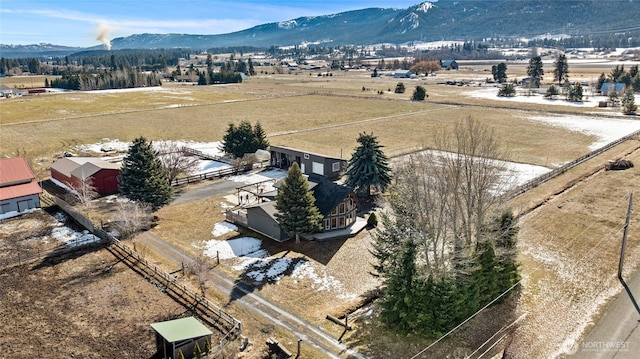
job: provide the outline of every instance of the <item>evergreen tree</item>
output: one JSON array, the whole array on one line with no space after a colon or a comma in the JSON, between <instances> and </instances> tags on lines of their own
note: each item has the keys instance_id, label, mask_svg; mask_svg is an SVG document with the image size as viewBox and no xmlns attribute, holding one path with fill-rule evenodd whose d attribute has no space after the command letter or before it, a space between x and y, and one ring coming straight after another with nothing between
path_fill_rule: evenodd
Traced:
<instances>
[{"instance_id":1,"label":"evergreen tree","mask_svg":"<svg viewBox=\"0 0 640 359\"><path fill-rule=\"evenodd\" d=\"M414 303L421 300L417 290L417 270L415 262L416 254L416 245L411 241L406 241L401 249L400 258L397 264L389 273L386 279L386 287L380 303L382 310L380 317L382 322L393 325L398 330L405 332L416 328L415 316L417 307Z\"/></svg>"},{"instance_id":2,"label":"evergreen tree","mask_svg":"<svg viewBox=\"0 0 640 359\"><path fill-rule=\"evenodd\" d=\"M558 85L561 85L562 82L568 79L569 71L568 63L565 55L561 53L554 63L554 68L553 72L554 76L554 81L558 81Z\"/></svg>"},{"instance_id":3,"label":"evergreen tree","mask_svg":"<svg viewBox=\"0 0 640 359\"><path fill-rule=\"evenodd\" d=\"M401 82L398 82L394 91L396 93L404 93L405 91L405 85Z\"/></svg>"},{"instance_id":4,"label":"evergreen tree","mask_svg":"<svg viewBox=\"0 0 640 359\"><path fill-rule=\"evenodd\" d=\"M622 110L625 115L631 115L636 113L637 109L637 105L635 104L635 100L633 90L629 87L623 96L622 101Z\"/></svg>"},{"instance_id":5,"label":"evergreen tree","mask_svg":"<svg viewBox=\"0 0 640 359\"><path fill-rule=\"evenodd\" d=\"M552 99L560 93L558 89L553 85L551 85L547 90L545 97L549 98L553 98Z\"/></svg>"},{"instance_id":6,"label":"evergreen tree","mask_svg":"<svg viewBox=\"0 0 640 359\"><path fill-rule=\"evenodd\" d=\"M232 154L235 158L242 158L247 153L252 153L257 150L253 126L247 121L243 121L236 127L233 123L230 123L222 141L222 149L224 152Z\"/></svg>"},{"instance_id":7,"label":"evergreen tree","mask_svg":"<svg viewBox=\"0 0 640 359\"><path fill-rule=\"evenodd\" d=\"M422 101L428 96L424 87L422 86L416 86L412 96L412 101Z\"/></svg>"},{"instance_id":8,"label":"evergreen tree","mask_svg":"<svg viewBox=\"0 0 640 359\"><path fill-rule=\"evenodd\" d=\"M359 195L370 196L372 187L376 188L382 192L384 192L391 182L391 170L388 164L388 159L382 150L383 146L379 145L377 138L372 134L366 134L366 132L359 135L357 141L360 145L357 147L347 165L347 170L345 174L347 178L345 182L346 185L354 188Z\"/></svg>"},{"instance_id":9,"label":"evergreen tree","mask_svg":"<svg viewBox=\"0 0 640 359\"><path fill-rule=\"evenodd\" d=\"M567 89L567 100L571 102L581 102L582 100L583 95L583 91L582 87L580 83L576 83L575 85L569 85Z\"/></svg>"},{"instance_id":10,"label":"evergreen tree","mask_svg":"<svg viewBox=\"0 0 640 359\"><path fill-rule=\"evenodd\" d=\"M532 58L531 58L529 62L529 64L527 68L527 72L528 76L539 79L542 79L544 74L543 65L542 61L540 56L536 56Z\"/></svg>"},{"instance_id":11,"label":"evergreen tree","mask_svg":"<svg viewBox=\"0 0 640 359\"><path fill-rule=\"evenodd\" d=\"M598 78L596 85L596 91L600 91L603 85L606 81L606 77L604 73L605 72L601 73L599 77Z\"/></svg>"},{"instance_id":12,"label":"evergreen tree","mask_svg":"<svg viewBox=\"0 0 640 359\"><path fill-rule=\"evenodd\" d=\"M499 89L498 94L499 97L513 97L515 94L515 89L514 85L510 83L505 83L507 84L503 84L501 88Z\"/></svg>"},{"instance_id":13,"label":"evergreen tree","mask_svg":"<svg viewBox=\"0 0 640 359\"><path fill-rule=\"evenodd\" d=\"M269 142L266 138L266 134L259 121L258 121L253 128L254 140L254 144L255 150L262 149L262 150L266 150L269 146Z\"/></svg>"},{"instance_id":14,"label":"evergreen tree","mask_svg":"<svg viewBox=\"0 0 640 359\"><path fill-rule=\"evenodd\" d=\"M147 203L155 210L167 204L171 201L173 195L173 191L168 181L168 177L157 154L152 147L152 143L147 141L143 136L135 139L127 154L123 160L119 179L120 187L120 193L131 200Z\"/></svg>"},{"instance_id":15,"label":"evergreen tree","mask_svg":"<svg viewBox=\"0 0 640 359\"><path fill-rule=\"evenodd\" d=\"M507 69L507 65L503 62L497 65L492 66L492 72L493 78L494 80L500 82L498 83L502 83L507 80L507 75L506 73Z\"/></svg>"},{"instance_id":16,"label":"evergreen tree","mask_svg":"<svg viewBox=\"0 0 640 359\"><path fill-rule=\"evenodd\" d=\"M287 176L278 190L275 207L278 211L275 216L283 230L288 234L296 237L296 243L300 243L300 234L311 233L316 232L322 229L322 220L323 218L315 204L315 199L308 187L308 182L302 173L296 161L289 168Z\"/></svg>"}]
</instances>

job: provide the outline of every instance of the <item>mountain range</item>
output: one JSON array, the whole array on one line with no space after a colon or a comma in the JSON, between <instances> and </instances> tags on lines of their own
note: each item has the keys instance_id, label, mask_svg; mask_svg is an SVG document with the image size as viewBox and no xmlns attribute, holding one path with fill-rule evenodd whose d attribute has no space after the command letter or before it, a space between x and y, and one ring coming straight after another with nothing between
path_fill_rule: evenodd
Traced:
<instances>
[{"instance_id":1,"label":"mountain range","mask_svg":"<svg viewBox=\"0 0 640 359\"><path fill-rule=\"evenodd\" d=\"M388 44L401 44L411 42L446 40L477 40L487 38L530 38L553 35L579 36L612 33L639 32L640 0L440 0L436 2L424 2L406 9L384 8L370 8L314 17L301 17L286 21L263 24L241 31L216 35L170 34L139 34L111 39L111 50L132 49L183 48L202 49L245 46L265 48L306 44L321 44L325 46ZM0 45L0 51L6 58L11 53L31 53L67 53L83 50L104 50L103 45L82 49L43 44L39 45L17 46Z\"/></svg>"}]
</instances>

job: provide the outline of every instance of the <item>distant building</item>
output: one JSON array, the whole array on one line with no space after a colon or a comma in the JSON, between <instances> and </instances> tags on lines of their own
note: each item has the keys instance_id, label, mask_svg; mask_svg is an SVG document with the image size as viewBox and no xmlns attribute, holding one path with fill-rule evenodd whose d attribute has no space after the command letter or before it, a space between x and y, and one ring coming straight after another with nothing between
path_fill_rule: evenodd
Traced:
<instances>
[{"instance_id":1,"label":"distant building","mask_svg":"<svg viewBox=\"0 0 640 359\"><path fill-rule=\"evenodd\" d=\"M65 157L58 160L51 165L51 177L71 187L77 187L83 180L90 179L97 193L102 196L119 192L118 177L120 173L121 164L107 162L98 158L88 157Z\"/></svg>"},{"instance_id":2,"label":"distant building","mask_svg":"<svg viewBox=\"0 0 640 359\"><path fill-rule=\"evenodd\" d=\"M457 62L455 61L457 60L444 60L441 65L442 69L449 70L458 70L459 67Z\"/></svg>"},{"instance_id":3,"label":"distant building","mask_svg":"<svg viewBox=\"0 0 640 359\"><path fill-rule=\"evenodd\" d=\"M42 190L38 183L35 181L35 177L26 160L22 157L4 158L0 159L0 215L7 215L14 211L16 215L31 209L40 208L40 201L39 196Z\"/></svg>"},{"instance_id":4,"label":"distant building","mask_svg":"<svg viewBox=\"0 0 640 359\"><path fill-rule=\"evenodd\" d=\"M411 78L413 74L410 70L396 70L394 73L394 78Z\"/></svg>"},{"instance_id":5,"label":"distant building","mask_svg":"<svg viewBox=\"0 0 640 359\"><path fill-rule=\"evenodd\" d=\"M619 94L623 94L626 90L626 84L622 83L615 83L609 82L611 83L603 83L601 88L600 89L601 94L604 96L608 96L614 91Z\"/></svg>"},{"instance_id":6,"label":"distant building","mask_svg":"<svg viewBox=\"0 0 640 359\"><path fill-rule=\"evenodd\" d=\"M169 321L154 323L150 325L156 334L156 341L157 353L156 357L165 359L178 358L181 351L185 359L191 359L195 357L194 352L196 342L203 353L208 344L211 345L211 340L212 332L205 326L193 317L188 317Z\"/></svg>"}]
</instances>

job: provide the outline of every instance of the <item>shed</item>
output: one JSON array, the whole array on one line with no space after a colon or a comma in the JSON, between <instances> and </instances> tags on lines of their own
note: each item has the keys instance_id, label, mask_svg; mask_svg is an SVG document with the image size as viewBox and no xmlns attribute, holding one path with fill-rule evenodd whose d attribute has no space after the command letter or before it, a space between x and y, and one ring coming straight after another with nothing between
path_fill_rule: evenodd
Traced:
<instances>
[{"instance_id":1,"label":"shed","mask_svg":"<svg viewBox=\"0 0 640 359\"><path fill-rule=\"evenodd\" d=\"M211 338L212 332L200 322L193 317L184 318L150 324L156 333L156 338L157 352L163 359L173 358L177 358L180 350L186 359L194 358L194 351L196 341L203 353L207 347L207 343L211 344Z\"/></svg>"},{"instance_id":2,"label":"shed","mask_svg":"<svg viewBox=\"0 0 640 359\"><path fill-rule=\"evenodd\" d=\"M99 195L106 195L116 193L119 191L118 177L120 173L121 164L104 161L98 158L88 157L66 157L58 160L51 165L51 177L72 187L76 187L84 180L90 178L93 186Z\"/></svg>"},{"instance_id":3,"label":"shed","mask_svg":"<svg viewBox=\"0 0 640 359\"><path fill-rule=\"evenodd\" d=\"M39 196L42 190L38 183L35 181L35 177L25 158L21 157L13 158L0 158L0 215L7 215L13 212L17 215L30 209L39 208L40 204Z\"/></svg>"},{"instance_id":4,"label":"shed","mask_svg":"<svg viewBox=\"0 0 640 359\"><path fill-rule=\"evenodd\" d=\"M447 60L443 61L441 66L443 69L450 70L458 70L459 67L457 62L455 61L457 60Z\"/></svg>"}]
</instances>

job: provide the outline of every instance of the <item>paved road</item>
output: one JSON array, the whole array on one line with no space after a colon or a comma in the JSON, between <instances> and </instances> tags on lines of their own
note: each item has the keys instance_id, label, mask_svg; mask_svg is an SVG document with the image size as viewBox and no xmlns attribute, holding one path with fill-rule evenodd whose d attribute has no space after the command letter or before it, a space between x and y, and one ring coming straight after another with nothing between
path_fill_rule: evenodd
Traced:
<instances>
[{"instance_id":1,"label":"paved road","mask_svg":"<svg viewBox=\"0 0 640 359\"><path fill-rule=\"evenodd\" d=\"M251 287L242 283L237 283L231 278L224 274L211 270L207 279L207 283L216 289L227 298L232 298L234 302L255 315L272 322L295 334L298 338L303 340L304 345L308 345L325 354L327 358L337 359L342 358L366 358L365 356L351 349L320 328L301 318L287 311L253 291ZM180 268L182 263L190 263L193 259L186 253L164 241L150 232L144 232L136 237L136 242L143 245L171 261L176 269ZM244 325L252 325L245 322Z\"/></svg>"},{"instance_id":2,"label":"paved road","mask_svg":"<svg viewBox=\"0 0 640 359\"><path fill-rule=\"evenodd\" d=\"M575 354L568 357L584 359L631 359L640 358L640 314L636 310L630 298L620 284L621 291L611 304L592 330L582 339ZM626 279L627 284L634 295L636 302L640 302L640 272L636 271L631 280Z\"/></svg>"}]
</instances>

